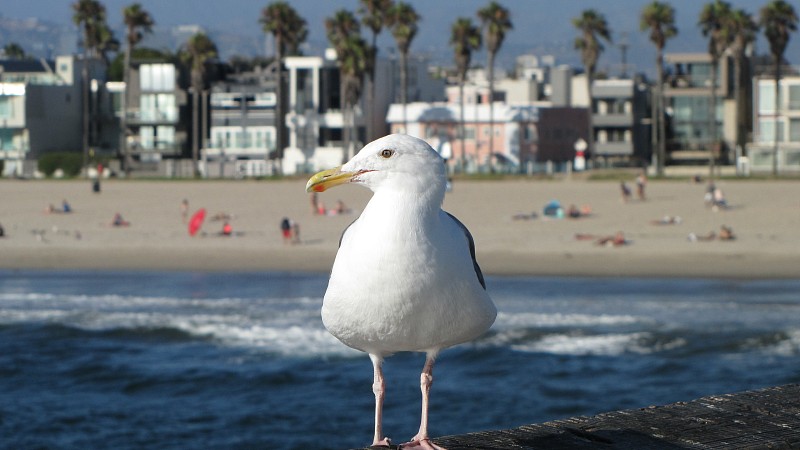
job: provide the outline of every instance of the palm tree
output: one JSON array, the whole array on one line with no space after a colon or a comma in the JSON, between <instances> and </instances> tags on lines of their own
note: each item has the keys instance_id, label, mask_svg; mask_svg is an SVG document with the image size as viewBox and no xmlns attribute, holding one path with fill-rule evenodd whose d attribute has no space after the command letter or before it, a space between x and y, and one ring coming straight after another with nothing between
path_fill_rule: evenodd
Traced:
<instances>
[{"instance_id":1,"label":"palm tree","mask_svg":"<svg viewBox=\"0 0 800 450\"><path fill-rule=\"evenodd\" d=\"M576 38L574 45L575 49L579 50L581 54L581 59L586 71L587 91L589 102L588 127L588 151L590 155L594 155L594 143L593 122L592 117L593 111L592 86L596 70L596 66L600 55L604 49L600 42L600 38L611 43L611 33L604 15L592 9L584 10L580 16L572 20L573 25L579 30L580 36Z\"/></svg>"},{"instance_id":2,"label":"palm tree","mask_svg":"<svg viewBox=\"0 0 800 450\"><path fill-rule=\"evenodd\" d=\"M199 145L200 141L199 124L200 96L205 87L205 78L207 70L207 63L218 56L217 48L215 44L206 34L201 32L191 36L185 45L182 55L184 62L190 66L191 76L192 98L193 125L192 146L192 155L195 177L200 177L199 160Z\"/></svg>"},{"instance_id":3,"label":"palm tree","mask_svg":"<svg viewBox=\"0 0 800 450\"><path fill-rule=\"evenodd\" d=\"M387 23L395 40L400 56L400 100L403 106L403 131L405 132L407 121L406 107L407 103L408 54L410 46L417 32L418 28L417 23L422 19L410 4L399 1L390 9L387 18Z\"/></svg>"},{"instance_id":4,"label":"palm tree","mask_svg":"<svg viewBox=\"0 0 800 450\"><path fill-rule=\"evenodd\" d=\"M656 63L657 79L656 113L653 118L653 131L657 144L657 176L663 176L666 156L666 139L664 113L664 100L663 89L664 85L663 66L663 51L667 40L673 37L678 33L675 24L675 12L673 7L669 4L655 0L642 10L640 21L640 29L643 31L650 30L650 41L656 46L657 52Z\"/></svg>"},{"instance_id":5,"label":"palm tree","mask_svg":"<svg viewBox=\"0 0 800 450\"><path fill-rule=\"evenodd\" d=\"M489 130L490 132L488 154L491 168L495 167L491 163L494 151L494 63L496 54L503 42L507 32L513 28L510 18L510 12L505 8L493 0L488 6L479 10L477 14L485 33L484 38L487 48L489 88L489 103L490 107Z\"/></svg>"},{"instance_id":6,"label":"palm tree","mask_svg":"<svg viewBox=\"0 0 800 450\"><path fill-rule=\"evenodd\" d=\"M779 139L778 118L778 112L780 107L779 96L780 91L781 65L784 53L792 32L797 30L798 17L793 7L783 0L773 0L760 10L760 24L763 28L770 46L770 52L773 58L775 77L775 113L773 153L773 176L778 174L778 143Z\"/></svg>"},{"instance_id":7,"label":"palm tree","mask_svg":"<svg viewBox=\"0 0 800 450\"><path fill-rule=\"evenodd\" d=\"M284 149L287 145L285 128L286 104L285 106L283 60L287 54L297 54L300 45L306 40L308 33L307 23L290 4L284 1L276 1L271 3L262 10L259 20L265 33L272 34L274 38L274 44L275 64L277 76L276 93L276 158L282 161Z\"/></svg>"},{"instance_id":8,"label":"palm tree","mask_svg":"<svg viewBox=\"0 0 800 450\"><path fill-rule=\"evenodd\" d=\"M345 159L350 159L353 153L352 144L355 133L355 106L360 98L361 88L361 81L367 69L368 50L366 42L360 35L360 24L353 13L344 9L339 9L333 16L325 20L325 25L327 36L337 53L337 59L340 70L340 90L343 104L344 126L344 133Z\"/></svg>"},{"instance_id":9,"label":"palm tree","mask_svg":"<svg viewBox=\"0 0 800 450\"><path fill-rule=\"evenodd\" d=\"M3 47L3 53L6 58L19 60L28 58L24 50L18 43L14 42L10 42Z\"/></svg>"},{"instance_id":10,"label":"palm tree","mask_svg":"<svg viewBox=\"0 0 800 450\"><path fill-rule=\"evenodd\" d=\"M81 70L82 86L82 131L83 163L84 167L88 164L91 126L90 121L89 98L89 78L88 65L89 57L96 57L100 43L99 40L101 33L100 29L104 26L106 18L106 9L98 0L79 0L71 5L73 12L72 21L81 28L83 52L83 61Z\"/></svg>"},{"instance_id":11,"label":"palm tree","mask_svg":"<svg viewBox=\"0 0 800 450\"><path fill-rule=\"evenodd\" d=\"M126 26L126 45L124 57L123 78L125 86L125 90L121 99L121 108L122 112L121 121L121 126L122 134L120 147L123 155L124 169L126 173L130 173L131 167L131 160L127 145L127 107L129 100L130 67L133 48L143 39L143 32L151 32L154 21L148 12L142 8L141 4L135 3L124 8L123 13L123 19Z\"/></svg>"},{"instance_id":12,"label":"palm tree","mask_svg":"<svg viewBox=\"0 0 800 450\"><path fill-rule=\"evenodd\" d=\"M744 150L746 135L745 110L743 82L743 66L745 58L745 53L748 47L755 41L758 28L758 26L753 17L743 9L735 9L730 16L729 29L732 35L732 39L731 49L733 54L734 66L735 94L736 124L736 146Z\"/></svg>"},{"instance_id":13,"label":"palm tree","mask_svg":"<svg viewBox=\"0 0 800 450\"><path fill-rule=\"evenodd\" d=\"M118 52L120 47L120 42L114 35L113 31L104 20L96 29L97 35L96 42L97 40L97 52L106 67L109 67L111 59L108 54L110 52Z\"/></svg>"},{"instance_id":14,"label":"palm tree","mask_svg":"<svg viewBox=\"0 0 800 450\"><path fill-rule=\"evenodd\" d=\"M359 15L360 13L362 23L372 31L372 36L371 43L368 50L367 67L367 80L368 88L366 93L367 113L366 115L369 119L366 124L367 141L371 141L377 137L374 128L374 122L370 119L374 116L375 90L375 76L377 53L377 38L387 23L387 19L388 13L393 6L393 0L360 0Z\"/></svg>"},{"instance_id":15,"label":"palm tree","mask_svg":"<svg viewBox=\"0 0 800 450\"><path fill-rule=\"evenodd\" d=\"M721 0L716 0L712 3L706 4L701 12L698 24L701 28L703 35L709 38L709 45L708 50L711 57L711 106L709 116L712 145L709 151L709 176L713 179L716 153L721 146L718 136L717 113L717 77L719 61L731 44L732 39L730 27L730 19L732 12L731 6L728 2Z\"/></svg>"},{"instance_id":16,"label":"palm tree","mask_svg":"<svg viewBox=\"0 0 800 450\"><path fill-rule=\"evenodd\" d=\"M473 24L470 18L459 17L452 26L451 33L450 44L454 50L454 55L459 82L459 94L460 116L459 134L461 143L461 156L459 164L462 171L464 167L465 153L464 92L467 72L470 65L472 52L480 49L482 42L482 37L479 28Z\"/></svg>"}]
</instances>

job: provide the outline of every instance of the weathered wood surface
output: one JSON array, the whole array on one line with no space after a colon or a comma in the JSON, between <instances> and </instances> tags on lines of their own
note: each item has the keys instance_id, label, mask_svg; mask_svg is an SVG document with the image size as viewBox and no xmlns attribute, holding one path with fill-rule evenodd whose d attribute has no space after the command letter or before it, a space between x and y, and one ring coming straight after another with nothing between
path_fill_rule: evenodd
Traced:
<instances>
[{"instance_id":1,"label":"weathered wood surface","mask_svg":"<svg viewBox=\"0 0 800 450\"><path fill-rule=\"evenodd\" d=\"M578 417L539 424L527 425L507 430L489 431L442 437L433 439L435 443L450 450L485 449L635 449L639 450L672 449L800 449L800 383L740 393L710 396L687 402L605 413L591 417Z\"/></svg>"}]
</instances>

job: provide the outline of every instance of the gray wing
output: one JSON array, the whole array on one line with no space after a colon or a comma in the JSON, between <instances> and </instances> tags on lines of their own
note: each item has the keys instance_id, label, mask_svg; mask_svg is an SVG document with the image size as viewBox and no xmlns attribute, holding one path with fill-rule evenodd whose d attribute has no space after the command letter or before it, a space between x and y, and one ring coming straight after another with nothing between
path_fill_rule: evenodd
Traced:
<instances>
[{"instance_id":1,"label":"gray wing","mask_svg":"<svg viewBox=\"0 0 800 450\"><path fill-rule=\"evenodd\" d=\"M448 212L445 213L462 229L464 234L468 241L469 249L473 264L474 269L476 273L478 279L482 287L486 290L486 286L485 281L478 263L476 257L475 247L473 238L467 227L454 216Z\"/></svg>"},{"instance_id":2,"label":"gray wing","mask_svg":"<svg viewBox=\"0 0 800 450\"><path fill-rule=\"evenodd\" d=\"M347 232L352 225L360 218L360 214L359 217L358 217L349 224L343 231L340 236L339 242L338 244L338 248L340 248L344 237Z\"/></svg>"}]
</instances>

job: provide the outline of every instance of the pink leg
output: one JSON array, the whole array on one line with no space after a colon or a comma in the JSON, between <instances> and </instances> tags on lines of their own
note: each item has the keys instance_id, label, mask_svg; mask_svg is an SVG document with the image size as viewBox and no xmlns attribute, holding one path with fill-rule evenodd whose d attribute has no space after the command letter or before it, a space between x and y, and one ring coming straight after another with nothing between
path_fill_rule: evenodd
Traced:
<instances>
[{"instance_id":1,"label":"pink leg","mask_svg":"<svg viewBox=\"0 0 800 450\"><path fill-rule=\"evenodd\" d=\"M384 437L382 433L382 411L385 394L385 383L382 371L382 358L376 355L370 354L370 358L372 362L374 370L374 375L373 390L375 397L375 428L374 433L373 446L391 446L390 439Z\"/></svg>"},{"instance_id":2,"label":"pink leg","mask_svg":"<svg viewBox=\"0 0 800 450\"><path fill-rule=\"evenodd\" d=\"M428 433L428 417L429 395L431 386L433 382L432 370L436 355L429 353L426 357L426 362L420 377L420 382L422 397L422 405L420 429L417 435L413 437L410 442L401 446L403 448L421 448L427 450L446 450L431 442Z\"/></svg>"}]
</instances>

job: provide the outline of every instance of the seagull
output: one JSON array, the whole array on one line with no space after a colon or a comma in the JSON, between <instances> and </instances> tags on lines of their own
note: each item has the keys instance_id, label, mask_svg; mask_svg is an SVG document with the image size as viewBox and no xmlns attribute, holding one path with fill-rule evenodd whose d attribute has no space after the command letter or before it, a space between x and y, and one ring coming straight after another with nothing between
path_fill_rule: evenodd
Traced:
<instances>
[{"instance_id":1,"label":"seagull","mask_svg":"<svg viewBox=\"0 0 800 450\"><path fill-rule=\"evenodd\" d=\"M434 361L441 350L477 338L489 329L496 317L496 309L486 290L484 278L475 257L474 241L466 227L452 215L441 209L446 189L446 173L442 158L423 140L403 134L392 134L369 143L344 165L317 173L310 178L306 187L306 192L322 192L329 188L348 183L362 185L373 191L373 195L361 214L342 234L321 310L323 324L332 335L348 346L369 354L374 370L375 420L373 446L391 446L391 441L382 434L382 415L385 387L382 365L384 358L396 352L425 352L426 358L420 379L422 406L419 432L400 448L440 449L430 441L428 433L428 406Z\"/></svg>"}]
</instances>

